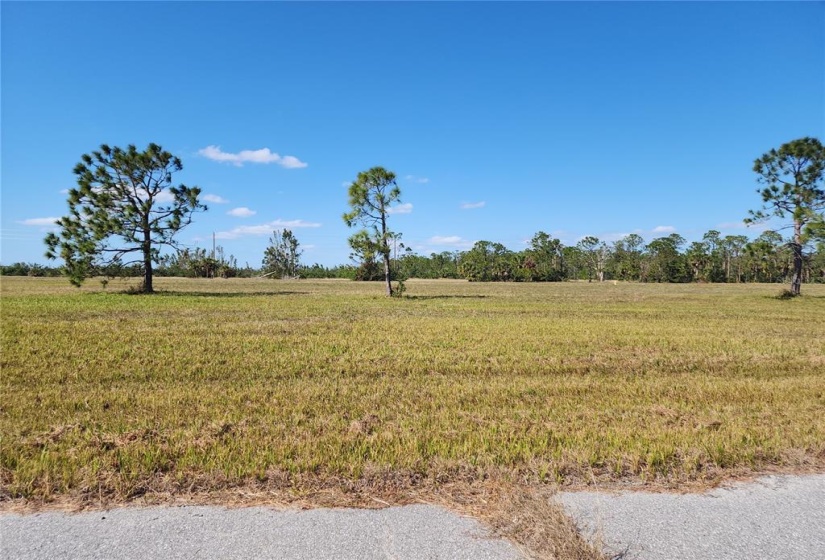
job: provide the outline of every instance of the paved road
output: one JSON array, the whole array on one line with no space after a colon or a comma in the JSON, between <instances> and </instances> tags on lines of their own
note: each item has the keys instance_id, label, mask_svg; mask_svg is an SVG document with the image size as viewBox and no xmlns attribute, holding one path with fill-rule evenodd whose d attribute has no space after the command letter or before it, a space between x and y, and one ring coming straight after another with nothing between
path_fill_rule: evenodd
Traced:
<instances>
[{"instance_id":1,"label":"paved road","mask_svg":"<svg viewBox=\"0 0 825 560\"><path fill-rule=\"evenodd\" d=\"M681 495L637 492L611 495L593 492L563 493L558 497L588 536L599 533L612 553L629 551L625 557L649 560L760 560L825 560L825 475L810 476L767 476L752 483L716 490L709 493Z\"/></svg>"},{"instance_id":2,"label":"paved road","mask_svg":"<svg viewBox=\"0 0 825 560\"><path fill-rule=\"evenodd\" d=\"M492 539L476 521L456 515L438 507L417 505L376 510L274 510L265 508L227 509L216 507L175 507L125 508L99 512L72 514L53 512L23 516L10 514L0 515L0 550L4 559L104 559L145 560L154 558L175 559L264 558L321 560L420 559L515 560L522 557L514 546L502 540Z\"/></svg>"},{"instance_id":3,"label":"paved road","mask_svg":"<svg viewBox=\"0 0 825 560\"><path fill-rule=\"evenodd\" d=\"M75 514L53 512L23 516L11 514L0 515L0 557L11 559L109 559L188 558L371 559L445 559L514 560L521 557L517 549L505 541L494 539L476 522L440 508L422 505L378 510L274 510L265 508L229 509L214 507L172 507L130 508ZM697 495L636 493L612 494L589 492L559 494L558 498L589 536L599 533L611 552L628 551L625 557L646 560L769 560L825 560L825 475L800 477L768 476L751 483Z\"/></svg>"}]
</instances>

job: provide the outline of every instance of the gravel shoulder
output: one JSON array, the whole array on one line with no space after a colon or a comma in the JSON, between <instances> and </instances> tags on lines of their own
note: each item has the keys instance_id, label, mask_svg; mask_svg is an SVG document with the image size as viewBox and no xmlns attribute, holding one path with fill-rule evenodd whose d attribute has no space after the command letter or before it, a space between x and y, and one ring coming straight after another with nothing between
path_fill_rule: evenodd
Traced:
<instances>
[{"instance_id":1,"label":"gravel shoulder","mask_svg":"<svg viewBox=\"0 0 825 560\"><path fill-rule=\"evenodd\" d=\"M748 483L742 483L701 494L679 494L632 492L613 494L597 492L561 492L557 497L588 538L600 540L611 554L625 554L621 557L648 560L720 560L749 559L820 560L825 558L825 475L789 476L764 476Z\"/></svg>"}]
</instances>

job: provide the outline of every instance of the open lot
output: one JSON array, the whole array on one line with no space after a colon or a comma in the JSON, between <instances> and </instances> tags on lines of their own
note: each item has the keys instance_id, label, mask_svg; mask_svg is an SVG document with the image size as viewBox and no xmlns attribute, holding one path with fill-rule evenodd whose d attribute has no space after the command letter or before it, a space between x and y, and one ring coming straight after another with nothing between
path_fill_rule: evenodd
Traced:
<instances>
[{"instance_id":1,"label":"open lot","mask_svg":"<svg viewBox=\"0 0 825 560\"><path fill-rule=\"evenodd\" d=\"M321 505L404 503L443 492L470 507L490 497L490 480L536 488L641 485L679 488L710 485L723 478L765 472L821 470L825 463L825 286L803 286L804 298L779 300L779 285L477 284L455 281L408 281L408 298L385 299L380 284L339 281L217 280L157 279L157 296L123 294L127 282L111 282L105 292L96 281L79 290L58 279L3 278L2 283L2 409L0 413L2 488L4 502L106 504L137 498L251 496Z\"/></svg>"},{"instance_id":2,"label":"open lot","mask_svg":"<svg viewBox=\"0 0 825 560\"><path fill-rule=\"evenodd\" d=\"M825 286L805 286L806 297L789 302L771 298L781 290L775 285L493 284L412 280L405 300L383 298L379 284L338 281L205 280L159 279L161 294L147 297L123 294L117 284L103 292L95 281L80 291L54 279L2 278L2 475L6 496L45 499L58 495L130 497L155 487L211 489L250 482L289 485L291 477L356 481L377 476L414 481L422 477L483 477L491 469L515 472L531 480L588 484L591 480L685 482L750 471L823 465L825 454Z\"/></svg>"}]
</instances>

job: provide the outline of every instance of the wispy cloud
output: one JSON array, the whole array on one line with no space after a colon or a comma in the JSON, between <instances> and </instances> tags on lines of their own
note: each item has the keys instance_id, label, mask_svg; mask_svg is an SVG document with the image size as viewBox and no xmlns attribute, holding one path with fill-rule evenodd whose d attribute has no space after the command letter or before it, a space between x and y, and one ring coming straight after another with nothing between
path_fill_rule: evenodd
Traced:
<instances>
[{"instance_id":1,"label":"wispy cloud","mask_svg":"<svg viewBox=\"0 0 825 560\"><path fill-rule=\"evenodd\" d=\"M625 232L608 232L601 235L597 236L601 241L607 242L611 242L618 241L627 237L631 233Z\"/></svg>"},{"instance_id":2,"label":"wispy cloud","mask_svg":"<svg viewBox=\"0 0 825 560\"><path fill-rule=\"evenodd\" d=\"M410 203L403 203L396 206L387 209L387 214L410 214L413 210L413 205Z\"/></svg>"},{"instance_id":3,"label":"wispy cloud","mask_svg":"<svg viewBox=\"0 0 825 560\"><path fill-rule=\"evenodd\" d=\"M473 246L473 242L465 239L459 236L433 236L427 240L427 244L432 246L441 247L448 246L458 248L468 248Z\"/></svg>"},{"instance_id":4,"label":"wispy cloud","mask_svg":"<svg viewBox=\"0 0 825 560\"><path fill-rule=\"evenodd\" d=\"M23 220L18 222L24 225L29 226L37 226L41 227L50 226L54 226L56 222L59 218L55 217L46 217L44 218L32 218Z\"/></svg>"},{"instance_id":5,"label":"wispy cloud","mask_svg":"<svg viewBox=\"0 0 825 560\"><path fill-rule=\"evenodd\" d=\"M203 201L216 204L225 204L229 202L228 200L218 195L210 194L206 194L202 196Z\"/></svg>"},{"instance_id":6,"label":"wispy cloud","mask_svg":"<svg viewBox=\"0 0 825 560\"><path fill-rule=\"evenodd\" d=\"M308 164L293 156L288 155L282 156L265 148L254 150L243 150L237 153L223 152L219 146L215 145L211 145L198 151L199 155L218 162L229 163L239 167L246 163L253 163L266 164L275 163L286 169L305 168Z\"/></svg>"},{"instance_id":7,"label":"wispy cloud","mask_svg":"<svg viewBox=\"0 0 825 560\"><path fill-rule=\"evenodd\" d=\"M429 243L436 244L454 244L459 243L464 240L459 236L432 236L428 241Z\"/></svg>"},{"instance_id":8,"label":"wispy cloud","mask_svg":"<svg viewBox=\"0 0 825 560\"><path fill-rule=\"evenodd\" d=\"M672 226L657 226L652 229L652 233L672 233L676 231L676 228Z\"/></svg>"},{"instance_id":9,"label":"wispy cloud","mask_svg":"<svg viewBox=\"0 0 825 560\"><path fill-rule=\"evenodd\" d=\"M487 203L484 201L478 201L480 202L468 203L462 203L460 206L461 209L476 209L484 207Z\"/></svg>"},{"instance_id":10,"label":"wispy cloud","mask_svg":"<svg viewBox=\"0 0 825 560\"><path fill-rule=\"evenodd\" d=\"M720 230L731 230L742 229L746 229L749 227L742 221L737 222L724 222L717 225L716 228Z\"/></svg>"},{"instance_id":11,"label":"wispy cloud","mask_svg":"<svg viewBox=\"0 0 825 560\"><path fill-rule=\"evenodd\" d=\"M173 194L167 190L163 190L157 194L154 198L155 202L162 203L167 203L172 202L176 199Z\"/></svg>"},{"instance_id":12,"label":"wispy cloud","mask_svg":"<svg viewBox=\"0 0 825 560\"><path fill-rule=\"evenodd\" d=\"M417 177L413 175L407 175L406 174L405 179L416 183L423 184L429 183L429 178L423 177Z\"/></svg>"},{"instance_id":13,"label":"wispy cloud","mask_svg":"<svg viewBox=\"0 0 825 560\"><path fill-rule=\"evenodd\" d=\"M239 217L243 218L250 217L256 214L257 212L246 207L239 207L228 211L227 214L235 217Z\"/></svg>"},{"instance_id":14,"label":"wispy cloud","mask_svg":"<svg viewBox=\"0 0 825 560\"><path fill-rule=\"evenodd\" d=\"M67 195L69 194L69 189L61 189L59 192L60 194Z\"/></svg>"},{"instance_id":15,"label":"wispy cloud","mask_svg":"<svg viewBox=\"0 0 825 560\"><path fill-rule=\"evenodd\" d=\"M770 224L766 222L754 223L749 225L744 223L742 220L738 222L724 222L716 225L716 229L722 231L740 230L744 231L761 232L771 228Z\"/></svg>"},{"instance_id":16,"label":"wispy cloud","mask_svg":"<svg viewBox=\"0 0 825 560\"><path fill-rule=\"evenodd\" d=\"M321 223L309 222L302 220L283 220L280 219L262 224L250 226L240 226L228 231L217 232L214 236L218 239L235 239L246 236L262 236L269 235L276 230L302 228L314 228L321 227Z\"/></svg>"}]
</instances>

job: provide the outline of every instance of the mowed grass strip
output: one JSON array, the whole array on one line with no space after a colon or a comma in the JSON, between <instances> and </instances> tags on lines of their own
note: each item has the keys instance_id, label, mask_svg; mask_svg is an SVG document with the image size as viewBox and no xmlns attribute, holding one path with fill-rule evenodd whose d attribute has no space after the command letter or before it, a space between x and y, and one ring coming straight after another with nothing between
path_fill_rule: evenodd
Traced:
<instances>
[{"instance_id":1,"label":"mowed grass strip","mask_svg":"<svg viewBox=\"0 0 825 560\"><path fill-rule=\"evenodd\" d=\"M448 281L409 281L408 298L385 299L379 284L338 281L216 280L158 279L159 295L143 296L123 294L124 282L112 282L104 292L94 281L78 291L59 279L2 278L2 383L0 473L5 497L44 500L68 496L101 496L120 500L150 491L218 490L243 484L294 489L385 478L401 490L420 481L481 480L503 472L520 481L570 483L655 481L678 484L764 470L825 467L825 286L803 286L804 298L782 302L777 285L482 284Z\"/></svg>"}]
</instances>

